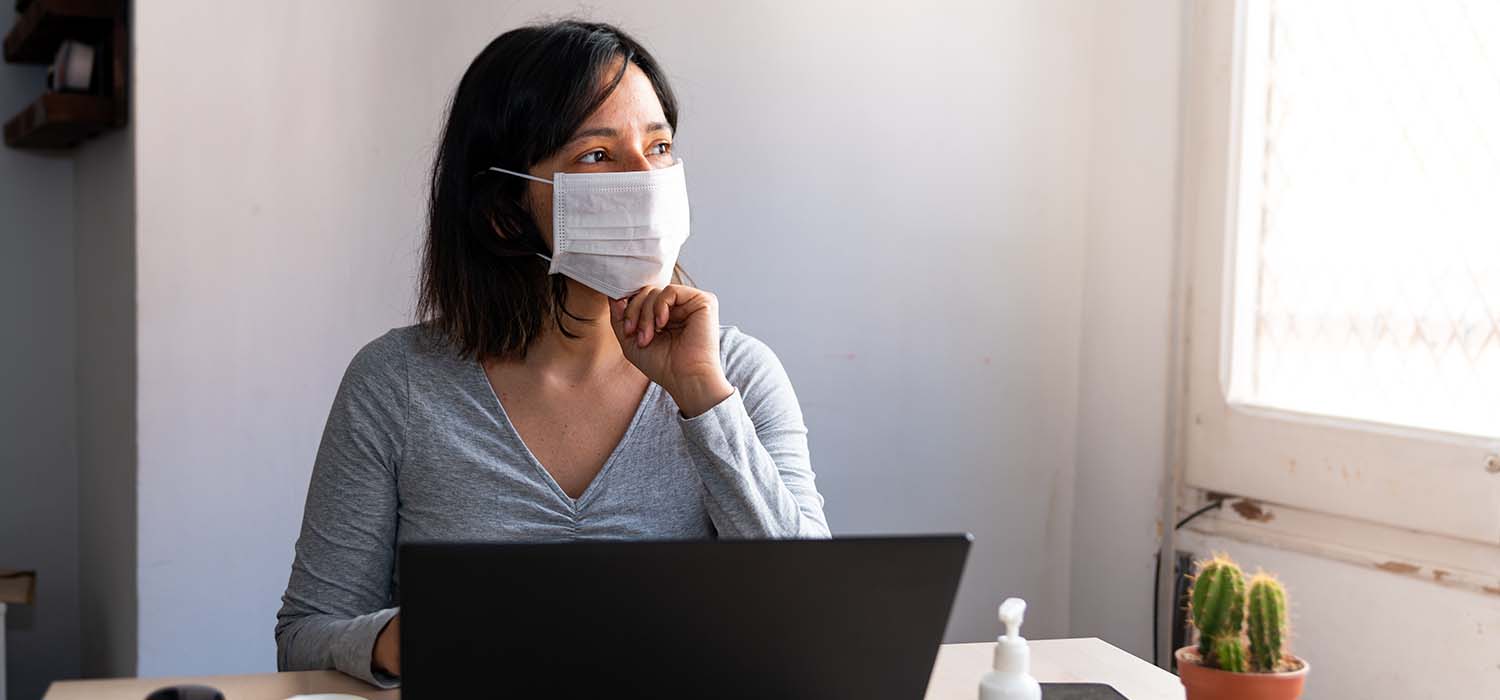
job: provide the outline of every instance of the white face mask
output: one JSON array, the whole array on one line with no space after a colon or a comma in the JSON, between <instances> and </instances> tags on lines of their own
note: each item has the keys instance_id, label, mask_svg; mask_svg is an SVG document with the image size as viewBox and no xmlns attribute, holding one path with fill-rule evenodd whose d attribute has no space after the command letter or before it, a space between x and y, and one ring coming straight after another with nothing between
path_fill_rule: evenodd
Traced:
<instances>
[{"instance_id":1,"label":"white face mask","mask_svg":"<svg viewBox=\"0 0 1500 700\"><path fill-rule=\"evenodd\" d=\"M681 247L689 235L689 210L683 163L679 158L671 167L639 171L596 173L556 173L552 181L496 167L491 170L553 185L553 255L550 259L549 274L563 274L614 299L623 298L648 285L668 285Z\"/></svg>"}]
</instances>

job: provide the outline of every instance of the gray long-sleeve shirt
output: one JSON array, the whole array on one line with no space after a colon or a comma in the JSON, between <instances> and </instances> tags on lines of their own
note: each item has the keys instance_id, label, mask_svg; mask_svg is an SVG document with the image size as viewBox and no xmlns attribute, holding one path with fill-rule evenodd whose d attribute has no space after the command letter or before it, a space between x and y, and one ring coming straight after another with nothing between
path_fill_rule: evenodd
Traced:
<instances>
[{"instance_id":1,"label":"gray long-sleeve shirt","mask_svg":"<svg viewBox=\"0 0 1500 700\"><path fill-rule=\"evenodd\" d=\"M292 570L275 629L280 670L335 669L385 688L398 684L395 678L371 672L371 650L378 633L399 609L396 551L400 542L428 540L525 542L601 539L828 537L829 533L809 462L805 425L793 389L779 360L765 344L731 326L720 329L722 365L735 393L702 415L685 420L670 395L652 382L619 444L578 500L569 497L530 452L510 423L481 365L433 344L418 326L395 329L366 345L352 360L335 398L315 462Z\"/></svg>"}]
</instances>

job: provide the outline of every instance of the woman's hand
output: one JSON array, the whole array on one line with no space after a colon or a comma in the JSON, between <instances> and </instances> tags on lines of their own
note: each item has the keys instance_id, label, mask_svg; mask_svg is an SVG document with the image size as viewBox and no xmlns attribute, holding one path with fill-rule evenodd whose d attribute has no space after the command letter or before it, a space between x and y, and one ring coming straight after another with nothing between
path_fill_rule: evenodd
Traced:
<instances>
[{"instance_id":1,"label":"woman's hand","mask_svg":"<svg viewBox=\"0 0 1500 700\"><path fill-rule=\"evenodd\" d=\"M626 357L650 379L663 387L673 398L684 416L694 417L703 413L728 397L733 391L722 370L719 351L719 328L717 300L711 293L691 287L676 284L663 287L646 287L628 298L610 301L611 325Z\"/></svg>"},{"instance_id":2,"label":"woman's hand","mask_svg":"<svg viewBox=\"0 0 1500 700\"><path fill-rule=\"evenodd\" d=\"M400 677L399 648L399 625L400 617L399 613L392 617L378 635L372 649L372 669L385 674Z\"/></svg>"}]
</instances>

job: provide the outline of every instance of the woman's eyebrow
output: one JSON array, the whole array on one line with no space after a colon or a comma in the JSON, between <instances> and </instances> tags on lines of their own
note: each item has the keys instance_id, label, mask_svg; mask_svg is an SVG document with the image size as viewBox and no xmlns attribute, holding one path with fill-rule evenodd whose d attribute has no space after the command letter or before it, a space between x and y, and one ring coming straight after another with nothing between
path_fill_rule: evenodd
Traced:
<instances>
[{"instance_id":1,"label":"woman's eyebrow","mask_svg":"<svg viewBox=\"0 0 1500 700\"><path fill-rule=\"evenodd\" d=\"M595 128L584 129L575 133L568 143L571 144L585 138L599 136L613 138L618 136L619 131L611 127L593 127ZM666 131L670 132L670 125L664 122L654 122L646 126L646 132L650 133L658 131Z\"/></svg>"}]
</instances>

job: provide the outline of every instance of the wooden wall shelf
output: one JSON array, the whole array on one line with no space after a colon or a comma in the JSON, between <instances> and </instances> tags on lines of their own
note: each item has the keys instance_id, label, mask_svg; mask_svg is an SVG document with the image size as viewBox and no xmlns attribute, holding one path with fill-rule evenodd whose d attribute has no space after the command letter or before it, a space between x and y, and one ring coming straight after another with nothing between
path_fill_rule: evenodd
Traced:
<instances>
[{"instance_id":1,"label":"wooden wall shelf","mask_svg":"<svg viewBox=\"0 0 1500 700\"><path fill-rule=\"evenodd\" d=\"M32 0L4 40L4 56L6 61L13 63L46 64L51 62L59 45L66 39L80 40L96 44L108 38L112 24L120 12L120 4L112 0Z\"/></svg>"},{"instance_id":2,"label":"wooden wall shelf","mask_svg":"<svg viewBox=\"0 0 1500 700\"><path fill-rule=\"evenodd\" d=\"M5 123L4 130L5 144L12 147L58 149L71 147L113 126L115 105L111 98L85 94L46 93Z\"/></svg>"},{"instance_id":3,"label":"wooden wall shelf","mask_svg":"<svg viewBox=\"0 0 1500 700\"><path fill-rule=\"evenodd\" d=\"M3 42L4 59L11 63L50 64L63 41L70 40L81 41L95 47L94 86L89 93L46 92L4 123L4 138L7 146L18 148L67 149L106 130L123 126L128 117L128 32L126 24L127 0L29 0Z\"/></svg>"},{"instance_id":4,"label":"wooden wall shelf","mask_svg":"<svg viewBox=\"0 0 1500 700\"><path fill-rule=\"evenodd\" d=\"M36 572L32 571L25 571L0 569L0 603L32 605L35 600Z\"/></svg>"}]
</instances>

